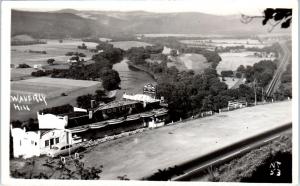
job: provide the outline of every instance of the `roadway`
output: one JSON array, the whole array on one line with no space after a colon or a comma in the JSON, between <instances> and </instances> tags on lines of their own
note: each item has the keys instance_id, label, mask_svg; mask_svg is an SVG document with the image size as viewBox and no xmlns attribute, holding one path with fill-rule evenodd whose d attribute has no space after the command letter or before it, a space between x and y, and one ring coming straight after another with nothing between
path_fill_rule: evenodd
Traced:
<instances>
[{"instance_id":1,"label":"roadway","mask_svg":"<svg viewBox=\"0 0 300 186\"><path fill-rule=\"evenodd\" d=\"M292 101L285 101L251 107L248 107L203 118L196 119L167 126L111 141L97 145L93 150L84 154L83 160L86 166L90 167L103 165L103 171L100 175L102 179L114 180L119 176L127 175L130 180L137 180L149 177L159 169L163 169L177 165L181 165L192 161L211 153L242 141L256 137L259 135L275 129L279 127L283 127L292 121Z\"/></svg>"},{"instance_id":2,"label":"roadway","mask_svg":"<svg viewBox=\"0 0 300 186\"><path fill-rule=\"evenodd\" d=\"M283 53L281 59L280 58L280 63L277 67L277 69L267 89L266 93L267 97L273 96L271 95L277 90L279 86L281 81L281 77L283 73L286 69L286 67L290 58L291 53L286 45L286 43L282 42L279 43L282 49L283 49Z\"/></svg>"},{"instance_id":3,"label":"roadway","mask_svg":"<svg viewBox=\"0 0 300 186\"><path fill-rule=\"evenodd\" d=\"M201 158L197 161L194 160L189 166L180 166L180 170L184 173L180 175L173 175L171 178L172 181L201 181L207 174L207 169L209 168L218 166L227 163L235 158L237 158L251 151L252 150L268 144L274 141L279 139L283 135L291 132L292 123L291 123L273 130L269 131L253 138L248 139L237 143L227 148L218 150L212 154L207 155Z\"/></svg>"}]
</instances>

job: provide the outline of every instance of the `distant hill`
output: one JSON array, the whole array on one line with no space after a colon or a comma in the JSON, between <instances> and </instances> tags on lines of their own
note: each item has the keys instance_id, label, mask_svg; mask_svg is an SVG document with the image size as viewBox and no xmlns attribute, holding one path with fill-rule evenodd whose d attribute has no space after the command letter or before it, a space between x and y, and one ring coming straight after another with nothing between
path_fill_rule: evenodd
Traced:
<instances>
[{"instance_id":1,"label":"distant hill","mask_svg":"<svg viewBox=\"0 0 300 186\"><path fill-rule=\"evenodd\" d=\"M261 20L254 20L248 24L241 23L239 15L227 16L219 16L195 12L185 13L155 13L140 11L127 12L107 11L81 11L70 9L63 9L63 10L52 12L33 12L12 10L12 35L27 34L37 38L79 37L96 36L105 36L123 34L137 34L135 33L145 34L149 33L164 34L168 33L175 34L207 34L230 35L243 35L262 34L267 33L267 28L261 25ZM285 32L286 30L278 29L272 32Z\"/></svg>"},{"instance_id":2,"label":"distant hill","mask_svg":"<svg viewBox=\"0 0 300 186\"><path fill-rule=\"evenodd\" d=\"M13 11L12 12L12 17L11 32L12 36L24 34L30 35L36 38L49 38L72 37L84 37L88 36L92 34L94 29L90 26L92 25L88 20L76 15L69 13L59 13L37 12Z\"/></svg>"}]
</instances>

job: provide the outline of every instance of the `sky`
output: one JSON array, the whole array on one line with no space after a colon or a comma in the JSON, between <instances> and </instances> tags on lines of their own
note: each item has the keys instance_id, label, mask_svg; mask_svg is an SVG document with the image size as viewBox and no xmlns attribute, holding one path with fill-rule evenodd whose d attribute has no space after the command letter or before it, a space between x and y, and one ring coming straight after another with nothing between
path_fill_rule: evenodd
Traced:
<instances>
[{"instance_id":1,"label":"sky","mask_svg":"<svg viewBox=\"0 0 300 186\"><path fill-rule=\"evenodd\" d=\"M268 7L271 8L279 8L277 7L286 8L297 7L297 0L197 0L199 1L191 0L130 0L132 1L124 0L102 0L98 1L27 1L19 1L14 3L13 8L26 10L37 11L53 11L67 8L79 10L89 10L112 11L142 11L167 13L170 12L200 12L218 15L247 14L248 15L261 15L264 9Z\"/></svg>"}]
</instances>

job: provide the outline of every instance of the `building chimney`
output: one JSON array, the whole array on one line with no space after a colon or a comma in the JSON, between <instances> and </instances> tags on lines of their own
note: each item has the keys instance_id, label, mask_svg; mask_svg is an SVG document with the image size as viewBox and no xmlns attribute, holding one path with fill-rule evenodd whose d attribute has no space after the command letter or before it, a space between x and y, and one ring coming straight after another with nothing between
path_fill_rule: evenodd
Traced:
<instances>
[{"instance_id":1,"label":"building chimney","mask_svg":"<svg viewBox=\"0 0 300 186\"><path fill-rule=\"evenodd\" d=\"M91 100L91 108L94 108L95 104L95 100Z\"/></svg>"}]
</instances>

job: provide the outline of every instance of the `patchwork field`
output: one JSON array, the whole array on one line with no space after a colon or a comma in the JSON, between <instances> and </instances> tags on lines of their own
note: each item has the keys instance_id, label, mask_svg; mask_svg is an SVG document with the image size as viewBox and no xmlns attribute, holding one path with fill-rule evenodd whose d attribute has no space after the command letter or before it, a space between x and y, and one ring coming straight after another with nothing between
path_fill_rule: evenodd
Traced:
<instances>
[{"instance_id":1,"label":"patchwork field","mask_svg":"<svg viewBox=\"0 0 300 186\"><path fill-rule=\"evenodd\" d=\"M39 64L46 65L47 63L47 59L52 58L56 59L56 63L66 63L70 56L66 56L64 55L68 52L80 52L86 54L87 57L84 59L89 59L94 53L89 52L89 50L78 49L77 46L81 45L83 42L88 48L89 49L93 49L95 48L97 44L95 43L70 40L63 40L63 43L59 43L59 41L57 40L47 40L47 44L23 45L25 46L11 46L11 63L14 64L18 64L25 63L31 66L35 64ZM45 51L48 53L46 54L30 53L29 50L38 51Z\"/></svg>"},{"instance_id":2,"label":"patchwork field","mask_svg":"<svg viewBox=\"0 0 300 186\"><path fill-rule=\"evenodd\" d=\"M127 50L133 47L140 47L151 46L151 44L143 42L135 41L119 41L115 42L109 42L116 48L120 48L124 50Z\"/></svg>"},{"instance_id":3,"label":"patchwork field","mask_svg":"<svg viewBox=\"0 0 300 186\"><path fill-rule=\"evenodd\" d=\"M264 44L257 40L253 39L205 39L201 40L183 40L179 41L185 44L192 45L198 46L197 45L201 46L205 46L222 47L229 47L240 46L242 45L246 48L250 48L254 47L258 48L262 48L266 46L266 44Z\"/></svg>"},{"instance_id":4,"label":"patchwork field","mask_svg":"<svg viewBox=\"0 0 300 186\"><path fill-rule=\"evenodd\" d=\"M176 60L172 62L169 62L167 63L168 67L175 66L179 71L188 70L193 70L197 73L199 73L203 71L204 69L209 67L211 63L207 63L207 61L205 57L203 55L199 54L189 53L185 53L187 54L183 54L176 58Z\"/></svg>"},{"instance_id":5,"label":"patchwork field","mask_svg":"<svg viewBox=\"0 0 300 186\"><path fill-rule=\"evenodd\" d=\"M47 106L43 103L37 103L33 101L29 102L29 101L23 103L29 105L31 111L19 111L15 110L11 102L11 119L16 119L25 120L30 117L34 117L37 111L47 107L51 107L66 104L76 104L76 98L81 95L90 93L94 93L101 85L101 83L97 81L91 81L77 80L54 78L43 77L39 78L35 78L11 82L11 96L25 96L39 94L46 96ZM64 93L68 96L62 96L62 93Z\"/></svg>"},{"instance_id":6,"label":"patchwork field","mask_svg":"<svg viewBox=\"0 0 300 186\"><path fill-rule=\"evenodd\" d=\"M265 58L257 57L253 56L253 52L241 52L239 53L221 53L219 54L222 59L219 63L216 69L219 74L221 73L221 71L227 70L231 70L235 71L240 65L244 65L245 67L248 65L252 66L256 63L262 60L274 60L274 58Z\"/></svg>"}]
</instances>

